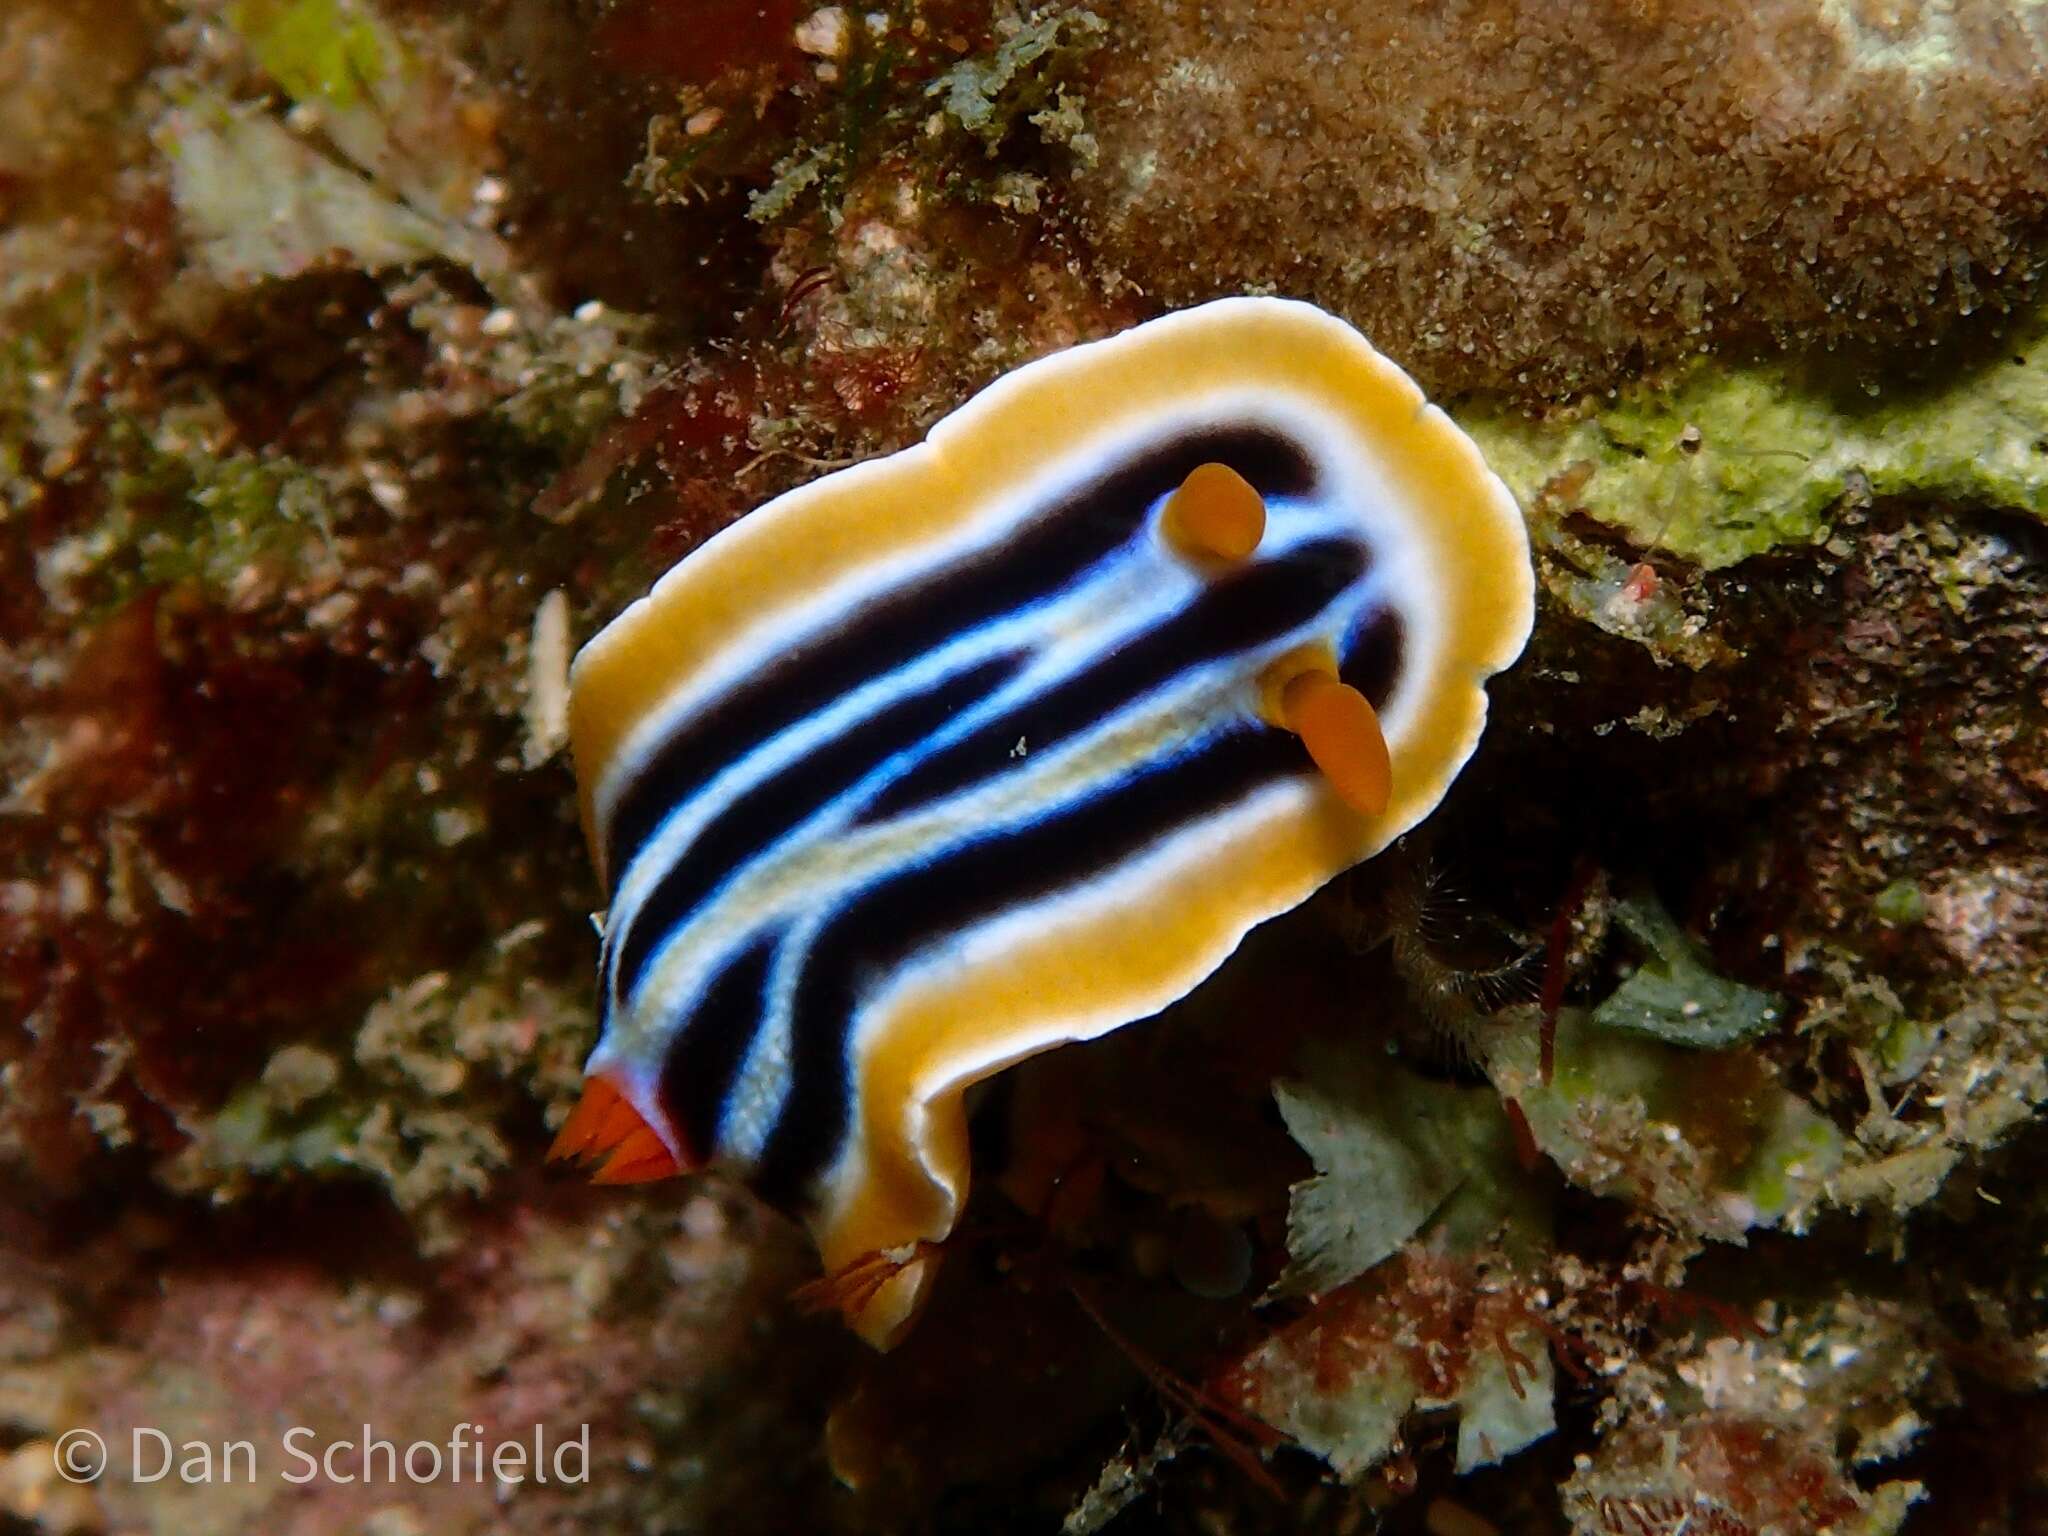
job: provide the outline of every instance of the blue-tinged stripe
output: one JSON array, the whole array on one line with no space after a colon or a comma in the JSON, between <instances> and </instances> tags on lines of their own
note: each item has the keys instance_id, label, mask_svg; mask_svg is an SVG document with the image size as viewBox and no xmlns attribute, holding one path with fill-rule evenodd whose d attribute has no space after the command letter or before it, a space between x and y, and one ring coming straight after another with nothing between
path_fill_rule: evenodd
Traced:
<instances>
[{"instance_id":1,"label":"blue-tinged stripe","mask_svg":"<svg viewBox=\"0 0 2048 1536\"><path fill-rule=\"evenodd\" d=\"M867 804L859 819L870 824L902 815L997 776L1022 770L1010 751L1017 740L1026 739L1038 753L1053 748L1167 687L1172 679L1235 655L1255 651L1308 624L1363 574L1370 555L1355 539L1316 539L1278 558L1264 559L1213 580L1174 616L1145 630L1083 670L930 751Z\"/></svg>"},{"instance_id":2,"label":"blue-tinged stripe","mask_svg":"<svg viewBox=\"0 0 2048 1536\"><path fill-rule=\"evenodd\" d=\"M1285 732L1248 726L1213 736L1191 751L1124 780L1115 788L1036 822L958 846L946 856L902 870L864 889L835 909L807 949L790 1006L788 1088L752 1175L763 1197L786 1208L800 1209L843 1145L850 1126L853 1027L875 977L886 975L919 950L1003 913L1076 886L1127 861L1177 830L1217 813L1280 778L1313 770L1298 740Z\"/></svg>"},{"instance_id":3,"label":"blue-tinged stripe","mask_svg":"<svg viewBox=\"0 0 2048 1536\"><path fill-rule=\"evenodd\" d=\"M777 838L818 834L800 827L805 811L875 824L976 784L1032 770L1052 749L1190 677L1312 625L1364 572L1370 553L1353 538L1312 538L1287 551L1193 586L1193 598L1170 615L1139 614L1145 622L1085 667L1064 669L1050 688L1035 689L1038 668L1025 669L1016 688L1000 690L968 686L900 701L882 714L758 785L713 821L617 922L625 933L610 988L615 1000L631 999L654 959L748 867L775 854ZM1010 754L1020 735L1037 745L1022 762ZM857 768L863 761L882 764L863 781ZM979 690L981 707L952 706Z\"/></svg>"},{"instance_id":4,"label":"blue-tinged stripe","mask_svg":"<svg viewBox=\"0 0 2048 1536\"><path fill-rule=\"evenodd\" d=\"M717 1148L733 1085L766 1014L766 985L777 936L773 932L759 936L716 973L703 991L687 1025L671 1043L662 1065L658 1091L664 1111L693 1163L700 1163Z\"/></svg>"},{"instance_id":5,"label":"blue-tinged stripe","mask_svg":"<svg viewBox=\"0 0 2048 1536\"><path fill-rule=\"evenodd\" d=\"M633 773L602 827L606 867L616 881L657 826L723 769L863 684L909 664L947 638L1055 595L1133 536L1146 508L1175 488L1196 465L1213 460L1230 463L1267 497L1307 495L1316 483L1311 461L1299 446L1273 427L1239 425L1186 433L1169 440L1066 497L995 548L976 551L950 567L877 597L826 631L799 636L788 653L679 723Z\"/></svg>"},{"instance_id":6,"label":"blue-tinged stripe","mask_svg":"<svg viewBox=\"0 0 2048 1536\"><path fill-rule=\"evenodd\" d=\"M738 793L709 818L637 906L620 918L622 929L608 991L620 1000L631 996L653 954L723 882L880 765L915 746L1016 675L1025 658L1014 652L992 657L853 722L849 728Z\"/></svg>"}]
</instances>

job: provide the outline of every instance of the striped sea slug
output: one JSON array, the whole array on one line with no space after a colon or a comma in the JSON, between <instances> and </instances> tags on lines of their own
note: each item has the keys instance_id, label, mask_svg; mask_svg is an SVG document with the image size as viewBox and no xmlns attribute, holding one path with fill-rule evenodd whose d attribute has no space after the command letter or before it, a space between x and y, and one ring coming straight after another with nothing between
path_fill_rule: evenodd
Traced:
<instances>
[{"instance_id":1,"label":"striped sea slug","mask_svg":"<svg viewBox=\"0 0 2048 1536\"><path fill-rule=\"evenodd\" d=\"M852 1326L883 1347L908 1328L967 1192L966 1090L1021 1058L1152 1015L1210 975L1250 928L1288 909L1428 815L1475 746L1485 718L1484 680L1518 655L1532 622L1531 560L1518 508L1467 438L1355 330L1304 303L1239 297L1197 307L1030 364L996 382L902 453L835 473L766 504L689 555L583 649L572 672L571 731L585 826L610 898L601 954L602 1035L555 1153L592 1160L607 1183L653 1178L718 1160L809 1223Z\"/></svg>"}]
</instances>

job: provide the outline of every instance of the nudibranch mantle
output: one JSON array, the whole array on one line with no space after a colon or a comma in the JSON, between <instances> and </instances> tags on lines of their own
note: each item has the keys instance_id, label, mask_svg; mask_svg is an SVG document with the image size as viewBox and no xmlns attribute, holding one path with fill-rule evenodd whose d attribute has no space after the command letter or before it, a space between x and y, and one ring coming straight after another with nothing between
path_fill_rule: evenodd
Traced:
<instances>
[{"instance_id":1,"label":"nudibranch mantle","mask_svg":"<svg viewBox=\"0 0 2048 1536\"><path fill-rule=\"evenodd\" d=\"M1292 907L1426 817L1476 746L1486 714L1484 681L1519 655L1533 620L1527 532L1513 498L1460 430L1347 324L1299 301L1234 297L1177 313L1018 368L933 427L924 443L781 495L704 543L586 645L571 670L571 735L585 826L610 897L601 960L602 1035L587 1067L604 1103L578 1111L570 1150L625 1144L623 1179L723 1161L810 1224L828 1272L881 1252L908 1258L847 1311L858 1332L885 1347L907 1329L933 1270L925 1248L952 1230L969 1183L965 1091L1020 1059L1155 1014L1210 974L1254 926ZM1276 685L1306 666L1331 670L1385 737L1385 808L1366 815L1338 795L1276 712ZM1264 523L1214 558L1169 534L1167 503L1197 469L1220 464Z\"/></svg>"}]
</instances>

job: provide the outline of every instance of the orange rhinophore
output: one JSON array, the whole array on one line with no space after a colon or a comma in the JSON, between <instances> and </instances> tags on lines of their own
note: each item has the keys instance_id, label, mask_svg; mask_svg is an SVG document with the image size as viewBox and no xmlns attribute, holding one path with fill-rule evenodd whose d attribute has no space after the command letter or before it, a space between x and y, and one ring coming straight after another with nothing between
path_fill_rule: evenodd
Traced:
<instances>
[{"instance_id":1,"label":"orange rhinophore","mask_svg":"<svg viewBox=\"0 0 2048 1536\"><path fill-rule=\"evenodd\" d=\"M1312 760L1340 797L1352 808L1370 817L1384 814L1392 795L1391 756L1375 710L1363 693L1326 671L1310 668L1288 681L1281 692L1280 712L1285 725L1300 737Z\"/></svg>"},{"instance_id":2,"label":"orange rhinophore","mask_svg":"<svg viewBox=\"0 0 2048 1536\"><path fill-rule=\"evenodd\" d=\"M1237 471L1222 463L1208 462L1194 468L1166 503L1162 518L1162 533L1181 554L1235 563L1246 559L1258 548L1266 527L1266 507L1258 491Z\"/></svg>"},{"instance_id":3,"label":"orange rhinophore","mask_svg":"<svg viewBox=\"0 0 2048 1536\"><path fill-rule=\"evenodd\" d=\"M584 1094L557 1134L548 1154L549 1161L574 1160L586 1166L598 1162L591 1179L598 1184L641 1183L669 1177L682 1171L681 1165L656 1133L607 1078L594 1075L588 1079Z\"/></svg>"}]
</instances>

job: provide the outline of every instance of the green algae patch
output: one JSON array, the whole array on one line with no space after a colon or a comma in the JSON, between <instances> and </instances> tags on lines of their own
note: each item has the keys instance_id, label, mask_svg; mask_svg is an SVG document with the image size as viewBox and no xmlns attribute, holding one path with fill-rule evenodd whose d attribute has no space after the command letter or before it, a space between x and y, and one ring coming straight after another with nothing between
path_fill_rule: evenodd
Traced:
<instances>
[{"instance_id":1,"label":"green algae patch","mask_svg":"<svg viewBox=\"0 0 2048 1536\"><path fill-rule=\"evenodd\" d=\"M172 171L172 193L182 223L213 276L231 285L343 263L374 271L442 258L469 268L489 286L511 263L476 196L499 162L493 136L476 125L493 115L472 78L437 58L431 31L404 33L364 0L234 0L225 17L253 64L306 113L278 115L208 88L178 93L151 133Z\"/></svg>"},{"instance_id":2,"label":"green algae patch","mask_svg":"<svg viewBox=\"0 0 2048 1536\"><path fill-rule=\"evenodd\" d=\"M792 94L809 121L790 138L763 131L761 110L712 92L719 105L658 117L650 124L647 152L632 179L657 201L691 204L712 184L756 171L761 182L748 194L747 217L769 225L816 214L835 229L876 168L889 165L891 178L912 172L924 190L955 204L988 204L1024 214L1037 211L1045 177L1004 161L1053 146L1075 165L1092 166L1099 151L1078 88L1081 62L1106 43L1109 23L1089 10L1032 13L999 21L990 45L962 59L934 46L930 32L893 23L880 11L843 33L831 58L828 90L808 85ZM963 145L980 149L979 156L960 154Z\"/></svg>"},{"instance_id":3,"label":"green algae patch","mask_svg":"<svg viewBox=\"0 0 2048 1536\"><path fill-rule=\"evenodd\" d=\"M1092 12L1085 10L1039 16L1022 24L987 56L963 61L932 82L927 93L940 100L942 111L994 153L1018 116L1028 116L1043 128L1060 120L1073 108L1044 70L1042 62L1061 52L1087 52L1099 44L1108 32L1107 22Z\"/></svg>"},{"instance_id":4,"label":"green algae patch","mask_svg":"<svg viewBox=\"0 0 2048 1536\"><path fill-rule=\"evenodd\" d=\"M1310 1369L1295 1367L1292 1360L1257 1358L1260 1414L1297 1444L1326 1460L1341 1477L1356 1480L1389 1455L1398 1438L1401 1421L1414 1406L1420 1388L1403 1362L1393 1359L1362 1369L1331 1389L1316 1382Z\"/></svg>"},{"instance_id":5,"label":"green algae patch","mask_svg":"<svg viewBox=\"0 0 2048 1536\"><path fill-rule=\"evenodd\" d=\"M1929 909L1925 895L1914 880L1901 878L1888 884L1873 898L1872 909L1879 921L1890 927L1914 926L1925 920Z\"/></svg>"},{"instance_id":6,"label":"green algae patch","mask_svg":"<svg viewBox=\"0 0 2048 1536\"><path fill-rule=\"evenodd\" d=\"M241 453L213 456L173 425L149 439L142 424L123 421L107 433L108 446L127 463L108 476L109 511L98 527L55 550L40 571L45 598L61 611L103 619L149 588L190 586L225 607L269 584L257 578L288 579L334 563L330 540L333 511L330 493L311 469L293 459Z\"/></svg>"},{"instance_id":7,"label":"green algae patch","mask_svg":"<svg viewBox=\"0 0 2048 1536\"><path fill-rule=\"evenodd\" d=\"M19 291L0 273L0 511L27 506L34 495L32 472L40 466L44 454L56 449L66 453L76 445L79 435L69 416L71 381L92 327L96 301L93 283L79 276L54 280L41 289L21 280Z\"/></svg>"},{"instance_id":8,"label":"green algae patch","mask_svg":"<svg viewBox=\"0 0 2048 1536\"><path fill-rule=\"evenodd\" d=\"M383 1185L394 1205L414 1222L422 1252L443 1252L457 1241L453 1204L485 1195L513 1157L500 1126L537 1099L560 1100L573 1094L588 1041L588 1004L523 972L525 950L540 929L530 923L500 938L483 973L465 981L438 971L393 988L369 1006L346 1053L304 1043L285 1045L213 1115L187 1120L188 1143L162 1169L169 1186L223 1203L245 1196L262 1182L293 1175L366 1178Z\"/></svg>"},{"instance_id":9,"label":"green algae patch","mask_svg":"<svg viewBox=\"0 0 2048 1536\"><path fill-rule=\"evenodd\" d=\"M1773 1069L1751 1050L1704 1051L1601 1026L1586 1012L1566 1009L1558 1019L1554 1074L1544 1082L1532 1031L1518 1031L1499 1040L1486 1063L1497 1090L1520 1106L1536 1146L1584 1190L1622 1200L1701 1236L1736 1242L1757 1225L1798 1228L1844 1162L1842 1134L1807 1102L1783 1086Z\"/></svg>"},{"instance_id":10,"label":"green algae patch","mask_svg":"<svg viewBox=\"0 0 2048 1536\"><path fill-rule=\"evenodd\" d=\"M1737 983L1715 972L1705 951L1685 934L1653 896L1639 895L1616 904L1615 920L1647 951L1648 959L1592 1011L1592 1022L1604 1028L1623 1030L1695 1049L1722 1050L1767 1033L1782 1015L1782 1001L1773 994Z\"/></svg>"},{"instance_id":11,"label":"green algae patch","mask_svg":"<svg viewBox=\"0 0 2048 1536\"><path fill-rule=\"evenodd\" d=\"M1483 1087L1466 1088L1433 1082L1385 1062L1327 1053L1312 1059L1306 1080L1277 1083L1274 1095L1289 1132L1309 1155L1317 1173L1291 1190L1288 1219L1289 1263L1276 1288L1283 1292L1323 1291L1353 1280L1423 1233L1439 1251L1474 1254L1504 1235L1512 1256L1533 1257L1549 1227L1549 1210L1540 1185L1518 1166L1510 1126L1495 1095Z\"/></svg>"},{"instance_id":12,"label":"green algae patch","mask_svg":"<svg viewBox=\"0 0 2048 1536\"><path fill-rule=\"evenodd\" d=\"M1626 388L1611 403L1564 420L1538 420L1487 404L1459 411L1458 418L1526 508L1563 476L1578 480L1569 504L1648 549L1660 548L1714 570L1782 546L1811 544L1829 537L1838 505L1875 496L1923 496L1957 504L2020 509L2048 518L2048 307L2017 320L1995 355L1963 364L1939 387L1858 383L1847 364L1788 359L1738 366L1703 359L1668 377Z\"/></svg>"},{"instance_id":13,"label":"green algae patch","mask_svg":"<svg viewBox=\"0 0 2048 1536\"><path fill-rule=\"evenodd\" d=\"M1243 1365L1243 1388L1259 1415L1349 1480L1363 1476L1399 1444L1403 1421L1417 1409L1453 1408L1458 1412L1457 1468L1460 1473L1507 1458L1555 1429L1554 1376L1547 1344L1513 1276L1539 1267L1552 1228L1548 1186L1520 1162L1507 1114L1492 1091L1429 1081L1356 1044L1310 1052L1301 1079L1277 1083L1274 1094L1287 1128L1317 1169L1289 1192L1287 1264L1274 1293L1312 1298L1311 1311L1252 1352Z\"/></svg>"},{"instance_id":14,"label":"green algae patch","mask_svg":"<svg viewBox=\"0 0 2048 1536\"><path fill-rule=\"evenodd\" d=\"M351 1167L348 1150L356 1126L340 1107L325 1101L341 1073L333 1056L303 1045L287 1047L275 1054L258 1080L237 1091L207 1124L210 1155L216 1166L232 1166L251 1176L268 1177L291 1171L330 1172Z\"/></svg>"},{"instance_id":15,"label":"green algae patch","mask_svg":"<svg viewBox=\"0 0 2048 1536\"><path fill-rule=\"evenodd\" d=\"M365 8L342 0L241 0L228 8L229 25L245 39L257 63L295 99L351 110L376 95L378 87L402 56L381 22Z\"/></svg>"},{"instance_id":16,"label":"green algae patch","mask_svg":"<svg viewBox=\"0 0 2048 1536\"><path fill-rule=\"evenodd\" d=\"M1284 1289L1313 1291L1340 1285L1389 1257L1417 1232L1460 1183L1460 1171L1440 1156L1455 1128L1445 1124L1444 1105L1404 1094L1392 1083L1388 1092L1333 1091L1327 1085L1280 1083L1274 1094L1290 1134L1311 1155L1316 1174L1292 1189L1289 1206L1289 1266L1280 1283Z\"/></svg>"},{"instance_id":17,"label":"green algae patch","mask_svg":"<svg viewBox=\"0 0 2048 1536\"><path fill-rule=\"evenodd\" d=\"M1555 1430L1555 1379L1547 1337L1526 1319L1484 1323L1489 1334L1482 1348L1458 1342L1424 1360L1396 1342L1402 1305L1416 1306L1418 1297L1398 1289L1374 1299L1371 1318L1340 1302L1327 1317L1300 1333L1283 1333L1256 1351L1245 1364L1244 1379L1262 1418L1287 1434L1297 1446L1324 1459L1341 1478L1355 1482L1388 1457L1400 1442L1403 1423L1414 1412L1454 1408L1458 1416L1455 1469L1459 1475L1505 1460ZM1443 1374L1448 1361L1455 1384L1449 1391L1433 1391L1428 1383Z\"/></svg>"},{"instance_id":18,"label":"green algae patch","mask_svg":"<svg viewBox=\"0 0 2048 1536\"><path fill-rule=\"evenodd\" d=\"M1548 1337L1531 1323L1504 1331L1496 1348L1473 1355L1470 1369L1451 1403L1460 1411L1453 1470L1461 1476L1483 1466L1497 1465L1551 1433L1556 1428L1554 1372Z\"/></svg>"},{"instance_id":19,"label":"green algae patch","mask_svg":"<svg viewBox=\"0 0 2048 1536\"><path fill-rule=\"evenodd\" d=\"M788 215L800 205L809 192L827 181L840 167L841 153L837 145L826 145L797 149L776 162L771 183L750 196L747 216L761 223L771 223Z\"/></svg>"},{"instance_id":20,"label":"green algae patch","mask_svg":"<svg viewBox=\"0 0 2048 1536\"><path fill-rule=\"evenodd\" d=\"M386 115L375 102L358 111L330 114L327 136L351 155L342 161L254 107L203 94L166 113L154 129L155 142L169 164L173 201L199 267L230 286L296 275L340 264L374 272L445 257L487 279L504 268L504 255L495 237L448 215L453 196L438 184L462 179L435 171L423 179L407 174L402 148L385 131Z\"/></svg>"}]
</instances>

